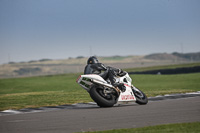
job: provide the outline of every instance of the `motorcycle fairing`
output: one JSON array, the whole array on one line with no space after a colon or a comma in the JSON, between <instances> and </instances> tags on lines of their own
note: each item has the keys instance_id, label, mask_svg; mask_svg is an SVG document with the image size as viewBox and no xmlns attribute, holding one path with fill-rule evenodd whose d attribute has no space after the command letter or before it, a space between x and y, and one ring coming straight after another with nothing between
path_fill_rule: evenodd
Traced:
<instances>
[{"instance_id":1,"label":"motorcycle fairing","mask_svg":"<svg viewBox=\"0 0 200 133\"><path fill-rule=\"evenodd\" d=\"M121 92L119 97L118 100L117 104L129 103L130 102L135 102L136 100L135 96L130 86L127 86L125 83L126 91L125 92Z\"/></svg>"},{"instance_id":2,"label":"motorcycle fairing","mask_svg":"<svg viewBox=\"0 0 200 133\"><path fill-rule=\"evenodd\" d=\"M77 83L79 83L83 88L89 92L90 88L91 90L91 85L94 84L90 81L93 80L95 80L100 82L104 84L108 84L107 83L101 76L94 74L87 74L85 75L80 75L78 79L77 78Z\"/></svg>"},{"instance_id":3,"label":"motorcycle fairing","mask_svg":"<svg viewBox=\"0 0 200 133\"><path fill-rule=\"evenodd\" d=\"M126 88L126 91L125 92L121 92L117 102L118 104L123 103L135 102L136 100L136 99L133 92L131 88L131 83L130 81L132 80L127 80L124 82L124 79L130 78L127 73L127 75L123 77L119 77L118 80L119 82L124 83L124 84ZM100 83L98 84L102 84L110 87L111 89L113 86L107 83L101 76L94 74L86 74L88 75L83 75L79 76L78 80L77 78L77 83L79 83L83 88L89 92L89 90L90 90L92 83L93 85L92 80L97 80L95 81Z\"/></svg>"}]
</instances>

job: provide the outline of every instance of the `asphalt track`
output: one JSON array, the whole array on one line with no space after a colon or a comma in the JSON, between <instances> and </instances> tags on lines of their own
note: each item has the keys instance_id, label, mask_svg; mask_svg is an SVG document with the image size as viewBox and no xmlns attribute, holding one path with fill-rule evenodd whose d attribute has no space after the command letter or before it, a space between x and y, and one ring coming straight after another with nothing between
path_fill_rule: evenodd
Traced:
<instances>
[{"instance_id":1,"label":"asphalt track","mask_svg":"<svg viewBox=\"0 0 200 133\"><path fill-rule=\"evenodd\" d=\"M165 124L173 123L196 122L200 122L200 96L195 96L197 97L192 97L173 99L151 101L146 105L138 105L136 104L119 106L110 108L100 108L95 105L86 107L85 106L77 108L54 110L42 112L32 113L27 113L11 115L6 115L0 116L0 133L30 133L34 132L39 133L54 133L56 132L63 133L93 131L101 130L105 130L125 128L132 128Z\"/></svg>"}]
</instances>

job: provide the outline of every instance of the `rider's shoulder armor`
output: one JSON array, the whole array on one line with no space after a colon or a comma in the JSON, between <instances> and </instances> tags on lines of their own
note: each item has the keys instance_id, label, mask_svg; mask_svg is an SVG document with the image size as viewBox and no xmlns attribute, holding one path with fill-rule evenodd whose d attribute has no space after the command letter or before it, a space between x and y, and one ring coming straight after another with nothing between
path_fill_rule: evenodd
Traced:
<instances>
[{"instance_id":1,"label":"rider's shoulder armor","mask_svg":"<svg viewBox=\"0 0 200 133\"><path fill-rule=\"evenodd\" d=\"M98 70L97 66L94 64L89 64L85 67L84 74L100 74L101 72L102 71Z\"/></svg>"}]
</instances>

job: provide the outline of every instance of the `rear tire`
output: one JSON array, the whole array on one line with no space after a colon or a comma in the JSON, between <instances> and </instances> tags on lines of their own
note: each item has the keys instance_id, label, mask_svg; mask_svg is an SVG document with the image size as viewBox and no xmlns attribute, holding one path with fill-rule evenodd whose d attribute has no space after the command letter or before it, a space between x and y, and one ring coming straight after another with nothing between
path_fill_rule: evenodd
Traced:
<instances>
[{"instance_id":1,"label":"rear tire","mask_svg":"<svg viewBox=\"0 0 200 133\"><path fill-rule=\"evenodd\" d=\"M109 95L109 97L106 97L103 92L103 89L94 87L93 86L90 90L90 92L89 92L92 99L96 102L98 106L103 107L112 107L116 102L115 96L111 95L113 94Z\"/></svg>"},{"instance_id":2,"label":"rear tire","mask_svg":"<svg viewBox=\"0 0 200 133\"><path fill-rule=\"evenodd\" d=\"M144 105L148 103L148 99L146 95L140 90L137 88L137 90L133 89L132 89L136 98L136 103L141 104L139 105Z\"/></svg>"}]
</instances>

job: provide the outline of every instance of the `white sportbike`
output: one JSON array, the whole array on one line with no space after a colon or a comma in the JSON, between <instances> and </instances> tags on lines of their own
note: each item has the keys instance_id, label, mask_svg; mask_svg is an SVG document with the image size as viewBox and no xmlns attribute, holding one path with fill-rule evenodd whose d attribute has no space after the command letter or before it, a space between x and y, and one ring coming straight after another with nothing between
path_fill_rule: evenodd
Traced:
<instances>
[{"instance_id":1,"label":"white sportbike","mask_svg":"<svg viewBox=\"0 0 200 133\"><path fill-rule=\"evenodd\" d=\"M104 80L101 76L95 74L91 74L81 75L79 76L76 82L88 92L93 100L97 103L98 106L103 107L111 107L118 104L126 104L135 102L139 104L143 105L148 103L148 99L146 95L140 90L132 85L132 80L127 72L125 72L125 75L120 77L116 77L116 82L121 83L123 83L126 88L126 91L123 92L109 83L109 79L108 81Z\"/></svg>"}]
</instances>

